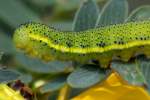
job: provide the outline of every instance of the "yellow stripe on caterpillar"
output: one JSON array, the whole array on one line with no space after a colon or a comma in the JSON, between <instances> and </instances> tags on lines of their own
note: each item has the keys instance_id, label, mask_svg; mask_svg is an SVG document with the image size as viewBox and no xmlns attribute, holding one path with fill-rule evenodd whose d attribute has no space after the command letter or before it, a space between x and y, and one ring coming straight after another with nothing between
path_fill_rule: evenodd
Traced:
<instances>
[{"instance_id":1,"label":"yellow stripe on caterpillar","mask_svg":"<svg viewBox=\"0 0 150 100\"><path fill-rule=\"evenodd\" d=\"M139 46L146 45L150 45L150 40L136 41L132 41L126 44L122 45L120 45L116 44L104 47L103 48L101 47L85 48L75 48L71 47L73 48L66 47L62 45L53 44L49 39L39 36L39 35L32 34L28 36L33 39L38 41L42 41L43 43L47 43L49 46L50 47L55 49L59 51L59 50L63 52L69 52L81 54L94 53L99 53L108 52L112 50L120 50L129 48Z\"/></svg>"}]
</instances>

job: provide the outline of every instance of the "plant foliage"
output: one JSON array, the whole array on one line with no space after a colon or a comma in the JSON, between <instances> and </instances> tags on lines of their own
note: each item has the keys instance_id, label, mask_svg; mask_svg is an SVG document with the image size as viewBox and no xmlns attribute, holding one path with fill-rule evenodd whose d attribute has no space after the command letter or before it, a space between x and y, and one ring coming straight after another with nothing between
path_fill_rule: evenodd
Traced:
<instances>
[{"instance_id":1,"label":"plant foliage","mask_svg":"<svg viewBox=\"0 0 150 100\"><path fill-rule=\"evenodd\" d=\"M103 81L107 78L108 74L112 72L112 70L117 72L129 83L135 85L146 86L145 88L150 91L150 81L148 77L150 74L150 60L142 57L141 56L133 61L125 63L120 61L112 61L109 69L101 69L96 61L86 62L88 63L82 64L75 62L63 62L61 61L43 62L38 59L27 56L21 53L15 49L12 41L12 37L14 29L18 27L18 25L31 21L34 21L44 23L54 27L57 29L68 31L81 31L93 28L99 27L103 27L114 24L129 22L134 21L149 20L150 16L150 5L141 5L136 9L132 3L135 0L130 0L130 2L126 0L47 0L0 0L0 58L1 62L0 78L0 82L8 83L19 79L25 83L29 85L33 92L38 93L38 97L45 98L49 98L43 94L52 92L58 94L60 89L67 84L73 88L80 88L84 89L94 85L99 82ZM42 78L43 82L40 88L36 85ZM81 92L77 92L74 94L70 93L70 98L72 95L76 95ZM57 98L57 96L53 96L49 94L50 98ZM130 6L136 10L129 10ZM7 66L7 69L3 69L2 65L3 66ZM1 58L1 52L5 55ZM145 4L150 3L148 0ZM142 2L139 0L137 0L137 2Z\"/></svg>"}]
</instances>

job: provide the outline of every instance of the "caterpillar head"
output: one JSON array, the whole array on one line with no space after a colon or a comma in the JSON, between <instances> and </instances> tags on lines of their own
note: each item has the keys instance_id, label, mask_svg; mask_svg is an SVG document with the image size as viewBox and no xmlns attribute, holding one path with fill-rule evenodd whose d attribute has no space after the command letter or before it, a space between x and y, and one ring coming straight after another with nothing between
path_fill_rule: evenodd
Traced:
<instances>
[{"instance_id":1,"label":"caterpillar head","mask_svg":"<svg viewBox=\"0 0 150 100\"><path fill-rule=\"evenodd\" d=\"M16 47L22 49L26 49L27 46L30 42L30 40L28 36L29 36L30 32L30 30L28 28L29 25L27 24L23 24L25 25L22 25L18 28L16 29L14 33L13 40L15 44Z\"/></svg>"},{"instance_id":2,"label":"caterpillar head","mask_svg":"<svg viewBox=\"0 0 150 100\"><path fill-rule=\"evenodd\" d=\"M36 23L26 23L28 24L24 24L20 26L20 27L15 30L13 40L15 44L15 46L23 51L28 54L32 56L33 56L44 59L44 60L48 60L52 59L51 55L49 51L50 49L45 43L41 41L41 37L44 37L49 36L50 38L50 34L55 30L51 28L50 28L47 26L42 24ZM36 37L37 34L39 36L35 41L34 37Z\"/></svg>"}]
</instances>

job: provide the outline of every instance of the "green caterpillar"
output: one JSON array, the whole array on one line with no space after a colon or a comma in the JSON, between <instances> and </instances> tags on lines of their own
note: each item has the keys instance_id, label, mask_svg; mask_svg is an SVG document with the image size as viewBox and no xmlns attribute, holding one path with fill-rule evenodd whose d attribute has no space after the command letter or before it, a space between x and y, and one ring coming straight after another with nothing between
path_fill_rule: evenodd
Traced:
<instances>
[{"instance_id":1,"label":"green caterpillar","mask_svg":"<svg viewBox=\"0 0 150 100\"><path fill-rule=\"evenodd\" d=\"M14 42L17 48L19 48L23 50L28 54L32 56L35 56L42 59L47 61L54 60L71 60L83 62L86 61L93 59L100 61L101 65L106 67L112 59L113 58L118 58L124 61L129 61L130 57L140 53L142 53L150 57L150 21L144 21L142 22L133 22L122 24L113 25L106 27L97 28L79 32L62 32L42 24L36 23L30 23L22 25L17 29L16 30L14 34Z\"/></svg>"}]
</instances>

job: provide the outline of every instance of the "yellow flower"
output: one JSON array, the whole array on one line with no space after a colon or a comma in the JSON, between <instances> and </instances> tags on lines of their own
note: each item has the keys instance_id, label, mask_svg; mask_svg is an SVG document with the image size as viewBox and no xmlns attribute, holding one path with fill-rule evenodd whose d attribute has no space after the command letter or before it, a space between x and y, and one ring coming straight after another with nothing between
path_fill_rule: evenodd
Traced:
<instances>
[{"instance_id":1,"label":"yellow flower","mask_svg":"<svg viewBox=\"0 0 150 100\"><path fill-rule=\"evenodd\" d=\"M0 84L0 100L25 100L21 95L19 91L15 91L9 87L5 84Z\"/></svg>"},{"instance_id":2,"label":"yellow flower","mask_svg":"<svg viewBox=\"0 0 150 100\"><path fill-rule=\"evenodd\" d=\"M129 84L124 81L117 73L112 73L104 82L96 85L92 87L88 90L82 93L78 96L72 99L73 100L150 100L150 96L149 95L142 87L129 85Z\"/></svg>"}]
</instances>

